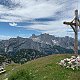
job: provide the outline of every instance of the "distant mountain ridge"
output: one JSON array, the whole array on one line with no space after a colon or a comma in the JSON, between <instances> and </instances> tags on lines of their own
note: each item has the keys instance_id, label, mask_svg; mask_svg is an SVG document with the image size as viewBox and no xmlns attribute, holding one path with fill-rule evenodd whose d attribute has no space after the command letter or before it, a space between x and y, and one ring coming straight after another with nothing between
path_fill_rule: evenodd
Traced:
<instances>
[{"instance_id":1,"label":"distant mountain ridge","mask_svg":"<svg viewBox=\"0 0 80 80\"><path fill-rule=\"evenodd\" d=\"M2 63L6 61L7 60L11 61L10 62L12 61L16 63L20 63L22 64L28 61L39 58L40 57L46 56L54 54L60 54L71 53L69 54L74 53L73 48L74 39L70 37L67 36L63 37L55 37L54 35L50 35L45 33L46 34L41 34L37 36L35 34L31 34L33 35L29 38L23 38L18 36L17 38L11 38L8 40L4 40L0 41L0 54L2 57L3 58ZM79 43L79 49L80 47L80 41ZM80 49L79 52L80 54ZM0 64L2 65L1 62Z\"/></svg>"},{"instance_id":2,"label":"distant mountain ridge","mask_svg":"<svg viewBox=\"0 0 80 80\"><path fill-rule=\"evenodd\" d=\"M68 49L73 49L74 43L74 39L70 37L67 36L63 37L55 37L54 35L50 35L45 33L46 34L41 34L37 36L35 34L31 34L33 35L29 38L25 38L19 37L15 38L11 38L8 40L4 40L0 41L0 53L17 52L18 50L25 49L32 49L45 53L53 53L57 52L55 53L59 52L61 52L56 49L54 51L54 46L59 46L55 48L60 48L58 47L63 48L67 50ZM79 50L80 48L80 40L79 42Z\"/></svg>"},{"instance_id":3,"label":"distant mountain ridge","mask_svg":"<svg viewBox=\"0 0 80 80\"><path fill-rule=\"evenodd\" d=\"M73 49L73 44L74 46L73 42L74 44L74 39L70 37L67 36L63 37L55 37L54 35L50 35L45 33L46 34L42 34L38 36L37 36L34 34L30 37L33 41L42 43L51 45L54 46L52 45L57 45L65 48L72 49ZM80 42L79 41L79 43L80 43ZM79 44L79 46L80 46L80 45Z\"/></svg>"}]
</instances>

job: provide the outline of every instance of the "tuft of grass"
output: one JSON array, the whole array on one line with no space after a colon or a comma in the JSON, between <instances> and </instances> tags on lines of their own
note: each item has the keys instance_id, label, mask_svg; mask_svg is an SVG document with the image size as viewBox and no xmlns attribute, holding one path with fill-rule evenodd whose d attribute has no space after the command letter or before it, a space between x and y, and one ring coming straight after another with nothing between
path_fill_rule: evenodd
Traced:
<instances>
[{"instance_id":1,"label":"tuft of grass","mask_svg":"<svg viewBox=\"0 0 80 80\"><path fill-rule=\"evenodd\" d=\"M17 71L12 73L9 78L8 80L32 80L32 76L28 73L30 72L23 70L25 69L19 69L21 70L17 70Z\"/></svg>"}]
</instances>

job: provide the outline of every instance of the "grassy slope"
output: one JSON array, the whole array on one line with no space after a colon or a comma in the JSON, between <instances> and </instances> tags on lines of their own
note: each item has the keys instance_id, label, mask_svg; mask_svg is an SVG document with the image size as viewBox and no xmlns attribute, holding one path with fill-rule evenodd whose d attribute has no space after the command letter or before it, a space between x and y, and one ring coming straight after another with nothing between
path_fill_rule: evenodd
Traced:
<instances>
[{"instance_id":1,"label":"grassy slope","mask_svg":"<svg viewBox=\"0 0 80 80\"><path fill-rule=\"evenodd\" d=\"M1 75L0 73L0 80L4 80L8 75L9 74L11 73L13 68L16 68L20 66L19 64L13 64L6 66L5 71L6 69L6 73Z\"/></svg>"},{"instance_id":2,"label":"grassy slope","mask_svg":"<svg viewBox=\"0 0 80 80\"><path fill-rule=\"evenodd\" d=\"M30 61L27 63L20 66L16 67L16 70L12 71L10 71L10 78L11 77L15 77L18 73L16 75L16 72L24 69L26 73L27 71L29 75L27 75L32 77L32 79L25 79L24 77L24 79L20 76L17 77L19 78L14 80L80 80L80 70L74 70L74 71L71 69L66 69L62 67L57 64L56 63L60 61L62 59L67 58L65 57L70 57L70 55L66 54L68 55L64 54L66 55L61 54L59 55L58 53L57 55L53 55L41 58L40 58L36 60ZM26 74L27 73L23 74L26 75ZM11 78L9 79L12 80ZM8 69L10 70L10 68Z\"/></svg>"}]
</instances>

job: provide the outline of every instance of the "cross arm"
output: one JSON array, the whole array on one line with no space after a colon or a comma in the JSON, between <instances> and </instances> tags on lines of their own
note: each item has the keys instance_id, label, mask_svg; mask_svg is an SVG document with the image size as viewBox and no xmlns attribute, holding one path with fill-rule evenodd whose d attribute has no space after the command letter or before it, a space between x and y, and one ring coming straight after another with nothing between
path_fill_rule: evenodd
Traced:
<instances>
[{"instance_id":1,"label":"cross arm","mask_svg":"<svg viewBox=\"0 0 80 80\"><path fill-rule=\"evenodd\" d=\"M63 24L70 25L76 26L75 25L77 24L70 22L63 22Z\"/></svg>"},{"instance_id":2,"label":"cross arm","mask_svg":"<svg viewBox=\"0 0 80 80\"><path fill-rule=\"evenodd\" d=\"M72 27L76 25L77 24L70 22L63 22L63 24L70 25L74 31L75 32L76 32L74 27Z\"/></svg>"}]
</instances>

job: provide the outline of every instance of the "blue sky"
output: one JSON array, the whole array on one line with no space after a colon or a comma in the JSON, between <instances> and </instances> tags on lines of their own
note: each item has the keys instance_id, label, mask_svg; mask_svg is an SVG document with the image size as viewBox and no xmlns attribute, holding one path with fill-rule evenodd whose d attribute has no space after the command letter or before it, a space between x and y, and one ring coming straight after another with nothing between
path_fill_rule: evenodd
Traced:
<instances>
[{"instance_id":1,"label":"blue sky","mask_svg":"<svg viewBox=\"0 0 80 80\"><path fill-rule=\"evenodd\" d=\"M70 27L63 24L64 21L71 21L74 17L74 10L78 8L80 12L80 0L0 0L0 39L9 39L11 37L15 37L19 36L24 37L28 37L32 35L33 34L38 34L36 35L43 33L48 33L52 35L59 36L69 36L74 37L73 35L74 33L73 32L71 33L67 31L72 31L72 29Z\"/></svg>"}]
</instances>

